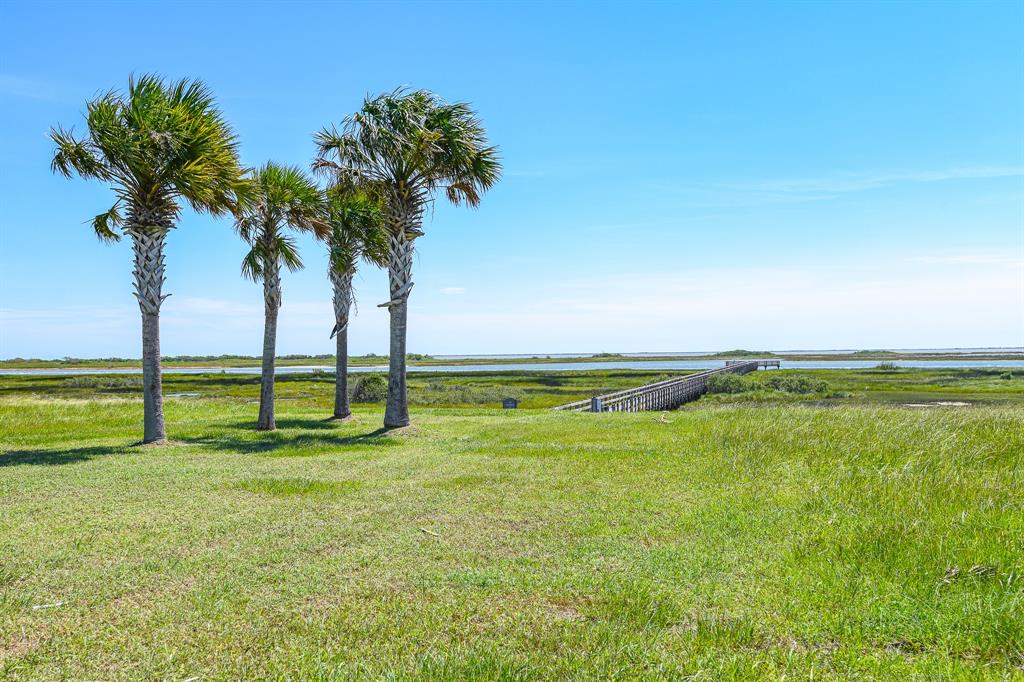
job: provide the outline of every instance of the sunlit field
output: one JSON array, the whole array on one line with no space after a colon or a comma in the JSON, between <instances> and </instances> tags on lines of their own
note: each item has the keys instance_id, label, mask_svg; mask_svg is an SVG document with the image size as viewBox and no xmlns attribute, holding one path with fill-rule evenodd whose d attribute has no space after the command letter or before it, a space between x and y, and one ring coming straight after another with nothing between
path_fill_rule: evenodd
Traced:
<instances>
[{"instance_id":1,"label":"sunlit field","mask_svg":"<svg viewBox=\"0 0 1024 682\"><path fill-rule=\"evenodd\" d=\"M414 427L381 433L381 406L359 404L351 422L326 422L330 383L316 378L280 382L277 433L253 432L258 377L167 377L165 391L202 394L167 399L168 446L136 447L142 421L137 387L63 385L64 379L0 378L0 678L23 679L419 678L432 679L698 678L1013 677L1024 673L1024 421L1018 377L965 376L957 394L935 376L919 374L906 401L897 397L907 373L876 379L828 375L829 391L851 396L710 396L675 412L598 415L481 406L424 406L422 397L450 382L487 382L497 394L519 390L524 405L548 405L616 384L616 376L579 373L551 386L462 377L422 378L411 389ZM970 406L902 407L923 396Z\"/></svg>"},{"instance_id":2,"label":"sunlit field","mask_svg":"<svg viewBox=\"0 0 1024 682\"><path fill-rule=\"evenodd\" d=\"M1024 369L939 369L775 370L758 372L745 378L749 389L740 393L704 397L703 402L756 403L799 402L819 404L909 404L945 402L1024 406ZM624 370L591 371L419 372L408 374L410 404L428 407L500 407L504 397L516 398L522 408L546 408L685 374L685 370L672 372ZM0 397L137 397L141 390L141 375L47 376L0 376ZM165 374L163 384L166 395L236 401L253 401L259 398L260 376L214 372L199 375ZM334 397L334 372L281 374L276 379L276 395L285 401L320 407L329 415ZM824 390L800 393L771 390L770 382L779 377L805 378L820 385ZM354 373L350 378L350 390L367 375Z\"/></svg>"}]
</instances>

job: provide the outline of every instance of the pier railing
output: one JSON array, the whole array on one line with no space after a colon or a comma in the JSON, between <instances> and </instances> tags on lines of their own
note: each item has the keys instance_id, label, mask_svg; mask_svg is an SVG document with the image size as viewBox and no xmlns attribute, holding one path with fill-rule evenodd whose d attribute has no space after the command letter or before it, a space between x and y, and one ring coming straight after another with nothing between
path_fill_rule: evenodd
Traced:
<instances>
[{"instance_id":1,"label":"pier railing","mask_svg":"<svg viewBox=\"0 0 1024 682\"><path fill-rule=\"evenodd\" d=\"M767 369L771 367L780 368L780 360L757 360L759 370L760 369ZM727 368L733 365L747 363L753 361L741 360L727 360L725 364Z\"/></svg>"},{"instance_id":2,"label":"pier railing","mask_svg":"<svg viewBox=\"0 0 1024 682\"><path fill-rule=\"evenodd\" d=\"M673 409L687 402L697 399L707 391L706 381L713 375L725 373L746 374L762 367L766 368L770 366L779 367L779 361L744 360L740 361L727 361L724 367L695 373L653 383L559 406L553 409L583 412L629 412Z\"/></svg>"}]
</instances>

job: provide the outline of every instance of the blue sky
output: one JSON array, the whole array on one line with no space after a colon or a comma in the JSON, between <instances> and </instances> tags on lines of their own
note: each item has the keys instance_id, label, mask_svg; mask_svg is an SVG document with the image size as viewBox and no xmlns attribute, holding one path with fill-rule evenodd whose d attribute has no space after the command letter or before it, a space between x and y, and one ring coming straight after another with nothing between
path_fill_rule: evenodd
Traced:
<instances>
[{"instance_id":1,"label":"blue sky","mask_svg":"<svg viewBox=\"0 0 1024 682\"><path fill-rule=\"evenodd\" d=\"M294 3L5 3L0 14L0 357L139 356L139 317L131 290L130 245L100 245L84 221L111 205L110 191L96 182L51 175L49 126L81 126L85 100L101 90L124 86L130 72L201 78L211 86L241 139L243 159L251 167L269 160L308 166L314 132L358 108L363 97L405 84L473 103L503 154L505 177L476 211L436 204L419 241L410 314L410 352L473 353L1024 345L1024 7L1022 3ZM165 354L260 353L262 319L261 289L238 275L244 248L228 222L186 212L169 240L162 345ZM330 353L330 293L323 247L304 239L305 272L285 277L279 348L282 353ZM368 268L357 278L359 313L349 332L352 353L387 352L386 276Z\"/></svg>"}]
</instances>

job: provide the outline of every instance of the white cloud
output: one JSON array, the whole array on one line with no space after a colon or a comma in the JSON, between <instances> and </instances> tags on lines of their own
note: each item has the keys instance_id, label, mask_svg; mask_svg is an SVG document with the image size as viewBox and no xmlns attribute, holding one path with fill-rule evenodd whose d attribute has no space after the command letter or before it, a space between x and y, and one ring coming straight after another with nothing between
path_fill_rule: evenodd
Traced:
<instances>
[{"instance_id":1,"label":"white cloud","mask_svg":"<svg viewBox=\"0 0 1024 682\"><path fill-rule=\"evenodd\" d=\"M82 357L138 357L140 353L140 314L137 306L102 306L98 305L39 309L0 309L0 357L61 357L67 355ZM240 354L257 355L261 352L264 315L262 302L255 303L209 298L176 298L171 295L164 304L161 313L161 350L166 355L201 354ZM330 301L291 301L286 297L279 316L278 347L280 354L333 352L334 342L328 337L335 321ZM368 305L358 311L350 327L350 346L354 352L380 351L387 348L388 320L387 311Z\"/></svg>"},{"instance_id":2,"label":"white cloud","mask_svg":"<svg viewBox=\"0 0 1024 682\"><path fill-rule=\"evenodd\" d=\"M445 287L439 290L441 293L447 295L460 295L465 293L466 289L462 287Z\"/></svg>"},{"instance_id":3,"label":"white cloud","mask_svg":"<svg viewBox=\"0 0 1024 682\"><path fill-rule=\"evenodd\" d=\"M909 262L921 263L953 265L997 265L1020 266L1024 265L1024 256L1015 256L1008 252L1000 253L978 253L956 254L936 254L908 257Z\"/></svg>"},{"instance_id":4,"label":"white cloud","mask_svg":"<svg viewBox=\"0 0 1024 682\"><path fill-rule=\"evenodd\" d=\"M23 357L104 356L124 355L128 347L117 340L130 338L139 345L139 312L137 306L69 306L50 309L0 309L0 358L19 356ZM99 342L105 339L115 341L102 347Z\"/></svg>"},{"instance_id":5,"label":"white cloud","mask_svg":"<svg viewBox=\"0 0 1024 682\"><path fill-rule=\"evenodd\" d=\"M1024 261L993 251L970 254L925 253L883 260L797 267L705 268L675 272L639 273L527 284L513 291L502 289L480 300L466 298L457 305L412 296L408 344L411 352L458 353L709 350L742 347L759 349L860 347L923 347L1024 345ZM0 356L139 356L139 312L130 306L80 306L46 310L0 308ZM167 355L235 353L259 355L262 343L263 307L257 296L242 302L211 298L170 298L164 303L162 348ZM279 322L280 353L325 353L333 351L333 313L329 302L285 299ZM387 352L388 312L376 306L377 298L367 300L350 326L350 347L354 353Z\"/></svg>"},{"instance_id":6,"label":"white cloud","mask_svg":"<svg viewBox=\"0 0 1024 682\"><path fill-rule=\"evenodd\" d=\"M443 315L413 310L410 328L416 347L431 352L531 352L693 350L737 348L928 347L963 345L1021 345L1024 341L1024 267L957 266L953 271L946 264L924 263L894 267L892 263L837 267L734 269L704 269L683 273L637 274L553 283L544 290L557 293L524 295L522 304L513 300Z\"/></svg>"}]
</instances>

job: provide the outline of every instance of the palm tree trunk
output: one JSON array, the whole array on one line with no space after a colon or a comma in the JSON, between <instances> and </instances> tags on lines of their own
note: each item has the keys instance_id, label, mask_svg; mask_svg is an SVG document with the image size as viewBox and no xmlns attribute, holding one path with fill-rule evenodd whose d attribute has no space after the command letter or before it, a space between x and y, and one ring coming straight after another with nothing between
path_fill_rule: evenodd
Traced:
<instances>
[{"instance_id":1,"label":"palm tree trunk","mask_svg":"<svg viewBox=\"0 0 1024 682\"><path fill-rule=\"evenodd\" d=\"M406 352L408 297L413 284L411 277L413 254L413 240L407 237L407 232L403 223L402 229L392 230L389 236L389 277L391 300L382 306L389 306L390 318L390 336L388 392L384 422L386 428L404 427L410 423L408 408L406 377Z\"/></svg>"},{"instance_id":2,"label":"palm tree trunk","mask_svg":"<svg viewBox=\"0 0 1024 682\"><path fill-rule=\"evenodd\" d=\"M144 425L143 443L155 443L165 441L166 435L162 396L162 373L160 353L160 332L159 313L155 314L142 313L143 371Z\"/></svg>"},{"instance_id":3,"label":"palm tree trunk","mask_svg":"<svg viewBox=\"0 0 1024 682\"><path fill-rule=\"evenodd\" d=\"M352 280L354 273L353 268L339 274L332 266L329 270L329 276L332 282L334 291L333 299L336 321L333 333L336 335L336 369L334 419L345 419L351 416L351 412L348 392L347 371L347 331L352 300Z\"/></svg>"},{"instance_id":4,"label":"palm tree trunk","mask_svg":"<svg viewBox=\"0 0 1024 682\"><path fill-rule=\"evenodd\" d=\"M406 348L407 326L407 298L403 298L401 302L390 305L390 342L388 395L384 420L385 427L392 428L407 426L410 422L408 408L406 378Z\"/></svg>"},{"instance_id":5,"label":"palm tree trunk","mask_svg":"<svg viewBox=\"0 0 1024 682\"><path fill-rule=\"evenodd\" d=\"M156 220L140 221L141 211L135 211L125 231L132 239L134 258L135 295L138 301L142 317L144 428L143 443L158 443L166 440L165 423L163 410L159 320L160 308L166 296L161 294L164 281L164 243L169 228L161 225L152 225Z\"/></svg>"},{"instance_id":6,"label":"palm tree trunk","mask_svg":"<svg viewBox=\"0 0 1024 682\"><path fill-rule=\"evenodd\" d=\"M336 340L336 370L334 419L346 419L351 416L351 410L348 392L347 369L347 329L337 333Z\"/></svg>"},{"instance_id":7,"label":"palm tree trunk","mask_svg":"<svg viewBox=\"0 0 1024 682\"><path fill-rule=\"evenodd\" d=\"M257 430L276 430L274 406L274 390L277 322L281 299L280 277L279 273L280 267L275 258L268 258L264 264L263 277L264 281L265 319L262 365L260 405L257 426Z\"/></svg>"}]
</instances>

